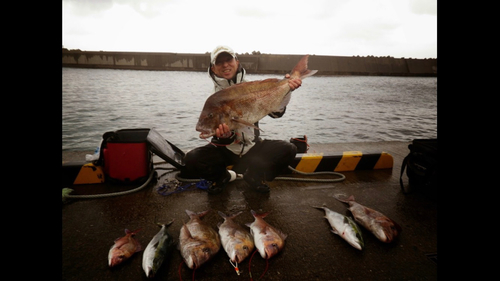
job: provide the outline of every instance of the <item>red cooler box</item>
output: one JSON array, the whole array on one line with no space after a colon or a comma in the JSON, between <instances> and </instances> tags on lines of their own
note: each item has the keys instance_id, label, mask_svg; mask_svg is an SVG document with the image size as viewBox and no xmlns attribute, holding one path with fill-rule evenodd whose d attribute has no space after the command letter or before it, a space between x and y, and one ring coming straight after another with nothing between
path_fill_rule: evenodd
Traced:
<instances>
[{"instance_id":1,"label":"red cooler box","mask_svg":"<svg viewBox=\"0 0 500 281\"><path fill-rule=\"evenodd\" d=\"M152 169L152 160L147 141L147 136L150 129L125 129L111 132L106 132L103 136L103 145L102 149L104 161L104 172L109 179L120 182L129 183L145 181Z\"/></svg>"}]
</instances>

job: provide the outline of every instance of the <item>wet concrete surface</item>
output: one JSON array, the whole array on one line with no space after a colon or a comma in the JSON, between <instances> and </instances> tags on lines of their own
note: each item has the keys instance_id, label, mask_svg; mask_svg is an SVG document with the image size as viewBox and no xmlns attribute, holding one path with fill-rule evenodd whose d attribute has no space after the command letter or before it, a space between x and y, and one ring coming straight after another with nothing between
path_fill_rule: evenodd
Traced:
<instances>
[{"instance_id":1,"label":"wet concrete surface","mask_svg":"<svg viewBox=\"0 0 500 281\"><path fill-rule=\"evenodd\" d=\"M191 190L166 196L158 194L157 187L173 178L172 174L166 175L139 191L128 195L99 199L70 200L62 205L62 280L147 280L142 268L142 251L133 255L130 259L114 268L109 268L107 261L108 252L115 239L124 235L124 228L132 230L142 228L135 237L144 249L159 229L155 223L175 220L168 230L177 241L182 224L189 220L186 209L198 212L210 209L212 211L202 219L217 230L217 224L223 222L217 211L228 214L244 211L234 220L242 225L254 221L250 211L271 212L264 220L288 235L283 251L269 260L268 268L265 274L266 262L258 253L253 256L250 267L254 281L264 273L262 280L437 280L437 201L419 193L403 194L399 186L399 174L402 161L408 152L408 142L377 142L371 143L311 144L310 152L339 153L349 150L389 152L394 158L394 169L343 172L347 179L339 183L330 183L283 181L270 181L271 193L259 194L249 189L243 181L232 182L220 195L210 195L200 189ZM365 248L360 252L338 236L332 233L323 211L310 207L324 204L331 209L342 214L350 215L346 205L333 198L336 194L354 195L357 202L381 212L395 221L402 227L402 234L391 244L382 243L366 229L362 229ZM183 263L179 250L173 251L154 279L162 280L251 280L249 274L249 258L239 264L241 275L236 274L222 246L215 257L193 272ZM71 187L76 190L71 194L90 194L134 188L130 186L83 185ZM63 161L84 159L84 153L63 153ZM159 170L160 175L166 172Z\"/></svg>"}]
</instances>

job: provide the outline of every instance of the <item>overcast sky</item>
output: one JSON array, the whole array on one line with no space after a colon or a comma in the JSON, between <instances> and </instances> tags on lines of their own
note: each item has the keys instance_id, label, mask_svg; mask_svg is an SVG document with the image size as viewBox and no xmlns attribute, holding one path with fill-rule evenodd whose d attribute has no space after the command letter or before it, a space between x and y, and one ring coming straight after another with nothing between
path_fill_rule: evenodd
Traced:
<instances>
[{"instance_id":1,"label":"overcast sky","mask_svg":"<svg viewBox=\"0 0 500 281\"><path fill-rule=\"evenodd\" d=\"M437 58L437 0L253 0L249 1L227 0L63 0L62 29L62 40L64 48L91 51L111 51L201 53L210 52L218 45L228 45L238 53L257 51L274 54L305 54L347 56L387 56L413 58Z\"/></svg>"}]
</instances>

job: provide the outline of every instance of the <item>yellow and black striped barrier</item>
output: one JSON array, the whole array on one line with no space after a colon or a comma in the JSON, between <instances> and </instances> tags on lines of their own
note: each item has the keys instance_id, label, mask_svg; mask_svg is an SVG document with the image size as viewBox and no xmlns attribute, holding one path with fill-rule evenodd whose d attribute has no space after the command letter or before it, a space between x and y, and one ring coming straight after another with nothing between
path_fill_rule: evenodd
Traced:
<instances>
[{"instance_id":1,"label":"yellow and black striped barrier","mask_svg":"<svg viewBox=\"0 0 500 281\"><path fill-rule=\"evenodd\" d=\"M292 162L290 166L301 172L309 172L332 171L338 172L345 171L380 169L388 169L393 167L393 158L388 152L372 153L363 153L360 151L345 151L341 154L326 155L323 153L299 153ZM84 184L103 183L105 179L102 167L93 165L92 163L63 163L63 186L74 184Z\"/></svg>"},{"instance_id":2,"label":"yellow and black striped barrier","mask_svg":"<svg viewBox=\"0 0 500 281\"><path fill-rule=\"evenodd\" d=\"M81 184L105 183L105 178L102 166L97 166L92 163L73 162L69 163L63 163L62 168L62 186Z\"/></svg>"},{"instance_id":3,"label":"yellow and black striped barrier","mask_svg":"<svg viewBox=\"0 0 500 281\"><path fill-rule=\"evenodd\" d=\"M306 172L333 171L337 172L344 171L366 170L377 169L387 169L393 167L393 156L386 152L374 153L363 153L360 151L345 151L341 154L331 155L326 155L323 153L302 153L298 154L290 166L299 171Z\"/></svg>"}]
</instances>

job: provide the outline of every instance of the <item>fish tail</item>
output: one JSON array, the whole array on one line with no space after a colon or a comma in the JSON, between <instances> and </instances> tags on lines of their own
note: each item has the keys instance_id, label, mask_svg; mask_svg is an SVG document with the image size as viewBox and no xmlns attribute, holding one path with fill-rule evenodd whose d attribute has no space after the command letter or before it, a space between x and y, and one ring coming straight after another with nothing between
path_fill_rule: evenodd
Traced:
<instances>
[{"instance_id":1,"label":"fish tail","mask_svg":"<svg viewBox=\"0 0 500 281\"><path fill-rule=\"evenodd\" d=\"M257 213L253 210L251 210L251 214L255 217L265 218L270 212L271 211L263 213L259 214Z\"/></svg>"},{"instance_id":2,"label":"fish tail","mask_svg":"<svg viewBox=\"0 0 500 281\"><path fill-rule=\"evenodd\" d=\"M242 211L238 211L240 212L235 213L230 216L228 217L232 219L234 218L242 213Z\"/></svg>"},{"instance_id":3,"label":"fish tail","mask_svg":"<svg viewBox=\"0 0 500 281\"><path fill-rule=\"evenodd\" d=\"M312 206L311 204L311 207L318 209L323 209L323 210L327 207L326 203L323 203L322 206Z\"/></svg>"},{"instance_id":4,"label":"fish tail","mask_svg":"<svg viewBox=\"0 0 500 281\"><path fill-rule=\"evenodd\" d=\"M311 76L315 74L319 70L309 70L308 67L308 59L309 55L305 55L297 64L292 70L291 73L290 78L298 78L303 79Z\"/></svg>"},{"instance_id":5,"label":"fish tail","mask_svg":"<svg viewBox=\"0 0 500 281\"><path fill-rule=\"evenodd\" d=\"M158 223L158 222L156 223L160 228L164 226L167 227L171 225L174 221L176 219L173 219L169 222L164 224L162 223Z\"/></svg>"},{"instance_id":6,"label":"fish tail","mask_svg":"<svg viewBox=\"0 0 500 281\"><path fill-rule=\"evenodd\" d=\"M338 195L333 195L334 198L339 201L345 203L349 203L349 201L354 201L354 198L352 194L348 199L344 199L340 198L340 196L345 197L345 194L336 194Z\"/></svg>"},{"instance_id":7,"label":"fish tail","mask_svg":"<svg viewBox=\"0 0 500 281\"><path fill-rule=\"evenodd\" d=\"M232 215L229 215L229 216L224 213L220 211L218 211L218 213L221 217L225 219L228 218L232 219L236 217L237 216L243 212L241 211L240 211Z\"/></svg>"},{"instance_id":8,"label":"fish tail","mask_svg":"<svg viewBox=\"0 0 500 281\"><path fill-rule=\"evenodd\" d=\"M128 230L130 229L125 229L125 233L128 234L134 235L142 229L142 228L143 227L139 228L133 231Z\"/></svg>"},{"instance_id":9,"label":"fish tail","mask_svg":"<svg viewBox=\"0 0 500 281\"><path fill-rule=\"evenodd\" d=\"M188 216L191 217L192 215L196 215L196 213L187 209L185 211Z\"/></svg>"},{"instance_id":10,"label":"fish tail","mask_svg":"<svg viewBox=\"0 0 500 281\"><path fill-rule=\"evenodd\" d=\"M185 210L187 214L190 218L194 216L197 216L201 218L202 217L206 215L210 210L208 210L197 213L194 212L186 209L187 210Z\"/></svg>"}]
</instances>

